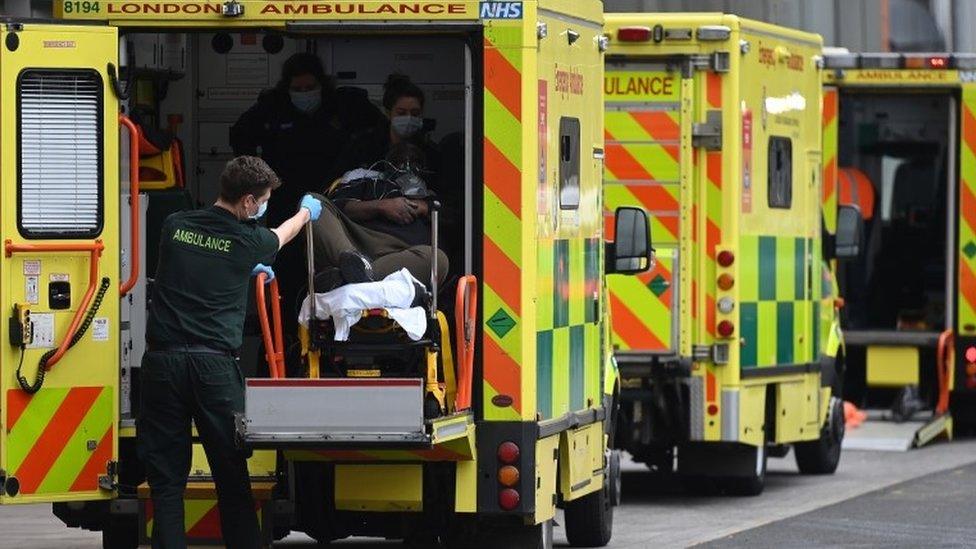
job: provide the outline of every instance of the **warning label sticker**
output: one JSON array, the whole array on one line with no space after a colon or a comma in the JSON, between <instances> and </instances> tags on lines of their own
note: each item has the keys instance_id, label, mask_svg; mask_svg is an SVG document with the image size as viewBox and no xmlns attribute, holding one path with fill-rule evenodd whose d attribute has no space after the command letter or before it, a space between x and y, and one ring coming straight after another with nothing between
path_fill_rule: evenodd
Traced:
<instances>
[{"instance_id":1,"label":"warning label sticker","mask_svg":"<svg viewBox=\"0 0 976 549\"><path fill-rule=\"evenodd\" d=\"M93 318L92 331L92 339L95 341L108 341L109 337L109 327L108 318L103 317Z\"/></svg>"}]
</instances>

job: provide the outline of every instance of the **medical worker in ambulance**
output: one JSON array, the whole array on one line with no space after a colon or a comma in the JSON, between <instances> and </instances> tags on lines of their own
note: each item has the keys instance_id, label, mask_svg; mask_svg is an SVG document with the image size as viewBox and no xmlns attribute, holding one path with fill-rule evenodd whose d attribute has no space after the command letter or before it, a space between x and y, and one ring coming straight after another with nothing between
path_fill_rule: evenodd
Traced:
<instances>
[{"instance_id":1,"label":"medical worker in ambulance","mask_svg":"<svg viewBox=\"0 0 976 549\"><path fill-rule=\"evenodd\" d=\"M298 53L285 60L278 85L259 96L255 105L245 112L230 129L230 143L235 155L259 155L280 177L282 184L268 204L267 226L277 226L292 215L300 199L308 192L321 190L325 185L326 173L352 135L364 128L374 126L385 117L369 100L365 90L348 87L337 88L316 54ZM278 278L286 311L296 302L305 283L305 260L302 246L292 246L279 252L274 268ZM285 314L285 334L297 332L295 315Z\"/></svg>"}]
</instances>

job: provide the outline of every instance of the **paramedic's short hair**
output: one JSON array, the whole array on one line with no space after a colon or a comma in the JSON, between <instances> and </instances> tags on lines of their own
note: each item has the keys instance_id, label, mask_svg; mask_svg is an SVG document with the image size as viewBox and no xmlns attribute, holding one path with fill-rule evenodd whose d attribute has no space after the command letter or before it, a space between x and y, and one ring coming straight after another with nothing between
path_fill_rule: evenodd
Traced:
<instances>
[{"instance_id":1,"label":"paramedic's short hair","mask_svg":"<svg viewBox=\"0 0 976 549\"><path fill-rule=\"evenodd\" d=\"M334 83L331 77L325 73L321 60L315 54L307 53L296 53L289 57L283 64L281 78L275 87L282 91L287 91L291 84L293 78L303 75L308 74L314 77L320 83L323 90L327 92L334 89Z\"/></svg>"},{"instance_id":2,"label":"paramedic's short hair","mask_svg":"<svg viewBox=\"0 0 976 549\"><path fill-rule=\"evenodd\" d=\"M236 203L249 194L258 197L265 194L269 189L273 190L281 185L280 179L264 160L253 156L238 156L227 163L220 177L220 198L228 202Z\"/></svg>"},{"instance_id":3,"label":"paramedic's short hair","mask_svg":"<svg viewBox=\"0 0 976 549\"><path fill-rule=\"evenodd\" d=\"M422 90L415 84L411 80L408 76L394 73L389 76L384 86L383 105L388 112L391 111L398 100L403 97L412 97L417 99L422 109L425 104L425 96Z\"/></svg>"}]
</instances>

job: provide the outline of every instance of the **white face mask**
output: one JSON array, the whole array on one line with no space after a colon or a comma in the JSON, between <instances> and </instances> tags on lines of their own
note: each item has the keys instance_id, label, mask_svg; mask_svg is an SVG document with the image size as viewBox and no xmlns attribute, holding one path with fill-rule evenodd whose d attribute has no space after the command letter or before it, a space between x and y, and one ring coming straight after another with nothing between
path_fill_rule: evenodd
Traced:
<instances>
[{"instance_id":1,"label":"white face mask","mask_svg":"<svg viewBox=\"0 0 976 549\"><path fill-rule=\"evenodd\" d=\"M315 111L320 107L322 100L322 92L320 87L315 89L306 91L289 91L290 97L293 105L299 110L305 113L311 113Z\"/></svg>"},{"instance_id":2,"label":"white face mask","mask_svg":"<svg viewBox=\"0 0 976 549\"><path fill-rule=\"evenodd\" d=\"M391 125L395 133L402 137L408 138L417 134L423 127L423 118L406 115L402 116L396 116L391 119Z\"/></svg>"},{"instance_id":3,"label":"white face mask","mask_svg":"<svg viewBox=\"0 0 976 549\"><path fill-rule=\"evenodd\" d=\"M267 201L260 204L256 213L252 215L248 215L249 219L256 220L262 217L266 212L268 203Z\"/></svg>"}]
</instances>

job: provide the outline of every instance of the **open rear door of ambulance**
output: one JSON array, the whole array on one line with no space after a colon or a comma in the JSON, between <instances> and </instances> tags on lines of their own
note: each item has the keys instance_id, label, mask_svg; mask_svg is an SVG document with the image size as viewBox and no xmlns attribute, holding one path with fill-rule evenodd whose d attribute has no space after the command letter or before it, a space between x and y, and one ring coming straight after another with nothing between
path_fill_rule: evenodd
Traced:
<instances>
[{"instance_id":1,"label":"open rear door of ambulance","mask_svg":"<svg viewBox=\"0 0 976 549\"><path fill-rule=\"evenodd\" d=\"M115 28L104 26L63 26L6 21L0 29L0 235L5 251L0 259L0 305L6 322L0 360L0 504L107 499L113 497L118 449L119 322L119 101L112 87L119 47Z\"/></svg>"}]
</instances>

